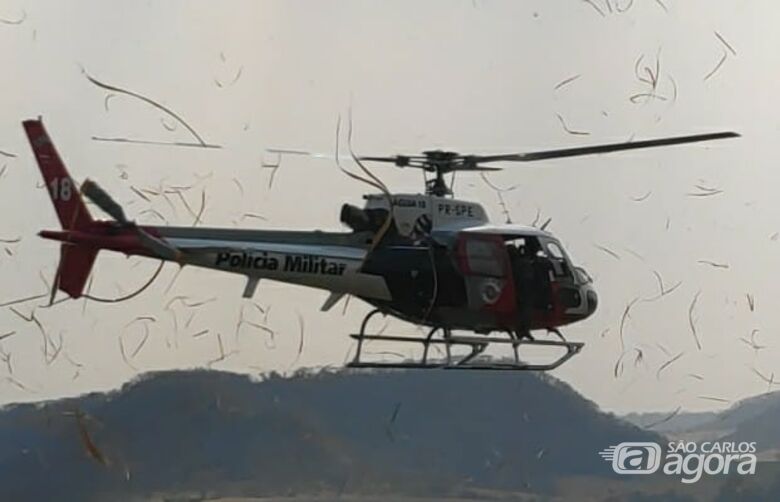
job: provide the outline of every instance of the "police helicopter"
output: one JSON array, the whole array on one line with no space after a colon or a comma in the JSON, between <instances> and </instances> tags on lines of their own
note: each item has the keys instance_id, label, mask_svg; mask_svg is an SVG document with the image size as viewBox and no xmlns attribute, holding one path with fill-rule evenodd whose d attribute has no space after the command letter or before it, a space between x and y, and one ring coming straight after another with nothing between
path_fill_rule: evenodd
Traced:
<instances>
[{"instance_id":1,"label":"police helicopter","mask_svg":"<svg viewBox=\"0 0 780 502\"><path fill-rule=\"evenodd\" d=\"M140 225L127 218L122 208L94 182L88 179L77 188L44 128L41 119L22 122L59 219L61 230L41 230L40 237L61 242L59 264L51 298L58 289L77 299L81 296L98 251L107 250L246 275L245 299L253 296L261 278L322 289L330 292L321 309L327 311L348 294L373 306L354 335L358 347L350 367L435 368L522 370L548 370L556 368L578 353L584 344L566 340L558 328L590 317L596 309L599 300L588 272L573 263L558 239L545 229L511 224L492 225L480 203L456 199L444 178L448 173L495 170L494 162L528 162L738 137L733 131L524 153L489 155L467 155L437 150L411 155L353 157L357 163L372 162L422 170L426 175L425 194L392 194L376 180L381 193L365 195L363 208L344 203L339 220L350 230L344 232L261 230ZM363 346L367 341L417 345L422 353L418 360L366 360ZM368 333L369 320L377 315L390 315L428 330L420 336ZM529 363L519 356L519 349L530 345L562 352L553 362ZM82 194L113 219L94 220L82 199ZM498 359L483 354L490 345L510 347L510 357ZM558 339L538 339L531 334L539 330L556 334ZM445 357L430 358L431 346L443 347ZM278 154L303 152L277 149Z\"/></svg>"}]
</instances>

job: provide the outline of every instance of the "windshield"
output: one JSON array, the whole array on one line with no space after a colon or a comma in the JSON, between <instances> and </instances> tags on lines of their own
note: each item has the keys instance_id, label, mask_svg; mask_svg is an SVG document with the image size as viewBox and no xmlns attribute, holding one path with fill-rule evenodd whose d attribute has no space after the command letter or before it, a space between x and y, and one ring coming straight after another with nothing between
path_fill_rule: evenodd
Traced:
<instances>
[{"instance_id":1,"label":"windshield","mask_svg":"<svg viewBox=\"0 0 780 502\"><path fill-rule=\"evenodd\" d=\"M548 237L539 238L541 246L546 256L552 262L554 274L558 277L573 277L573 267L561 244L555 239Z\"/></svg>"}]
</instances>

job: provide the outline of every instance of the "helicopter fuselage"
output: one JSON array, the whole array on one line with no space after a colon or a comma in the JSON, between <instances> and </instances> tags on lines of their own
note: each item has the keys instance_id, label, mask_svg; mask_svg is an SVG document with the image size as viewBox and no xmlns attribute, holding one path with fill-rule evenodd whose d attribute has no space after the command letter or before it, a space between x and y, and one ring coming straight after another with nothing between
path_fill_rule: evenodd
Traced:
<instances>
[{"instance_id":1,"label":"helicopter fuselage","mask_svg":"<svg viewBox=\"0 0 780 502\"><path fill-rule=\"evenodd\" d=\"M371 247L376 228L345 232L256 230L161 226L139 227L179 250L177 263L240 274L248 277L244 296L252 297L261 278L328 290L331 294L323 308L327 310L343 295L356 296L388 313L413 323L486 333L497 330L536 329L554 328L589 317L596 308L596 296L587 274L573 266L559 242L550 234L534 228L514 225L488 225L484 209L477 203L427 195L401 194L393 197L393 223L389 232L376 246ZM110 221L94 221L89 228L67 231L43 231L41 236L75 245L159 258L138 239L135 230ZM365 211L386 210L388 206L386 197L368 196ZM522 262L516 249L532 243L539 251Z\"/></svg>"}]
</instances>

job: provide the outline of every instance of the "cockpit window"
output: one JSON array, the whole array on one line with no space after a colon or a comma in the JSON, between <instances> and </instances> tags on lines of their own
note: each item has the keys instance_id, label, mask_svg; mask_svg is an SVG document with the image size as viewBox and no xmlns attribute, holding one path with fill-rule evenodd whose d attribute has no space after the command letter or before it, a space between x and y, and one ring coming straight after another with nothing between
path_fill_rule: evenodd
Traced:
<instances>
[{"instance_id":1,"label":"cockpit window","mask_svg":"<svg viewBox=\"0 0 780 502\"><path fill-rule=\"evenodd\" d=\"M469 268L473 274L497 277L502 277L504 273L499 253L500 248L497 248L494 242L476 239L470 239L466 241L466 250Z\"/></svg>"},{"instance_id":2,"label":"cockpit window","mask_svg":"<svg viewBox=\"0 0 780 502\"><path fill-rule=\"evenodd\" d=\"M552 241L546 242L546 248L549 255L553 258L561 260L565 260L565 256L562 250L558 244Z\"/></svg>"}]
</instances>

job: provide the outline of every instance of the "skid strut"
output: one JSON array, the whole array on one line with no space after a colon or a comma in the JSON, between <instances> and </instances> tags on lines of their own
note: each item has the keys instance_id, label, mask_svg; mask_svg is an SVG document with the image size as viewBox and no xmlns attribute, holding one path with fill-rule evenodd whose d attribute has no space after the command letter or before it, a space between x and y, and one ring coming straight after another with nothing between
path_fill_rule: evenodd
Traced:
<instances>
[{"instance_id":1,"label":"skid strut","mask_svg":"<svg viewBox=\"0 0 780 502\"><path fill-rule=\"evenodd\" d=\"M355 368L428 368L461 369L545 371L557 368L579 352L584 344L580 342L567 342L557 330L552 331L562 340L538 340L526 337L520 337L510 331L507 337L476 335L453 335L449 328L433 326L425 337L401 336L378 334L366 334L365 332L369 319L382 311L377 309L370 312L363 320L359 333L349 335L358 342L354 359L347 366ZM422 358L417 361L362 361L362 346L365 341L376 341L415 344L423 345ZM564 350L563 354L550 363L534 364L524 362L519 358L518 349L529 346L559 348ZM478 358L490 344L511 345L515 356L512 361ZM445 345L445 360L429 361L429 349L431 345ZM471 350L465 355L452 355L452 347L466 347ZM436 333L441 333L441 337L436 337Z\"/></svg>"}]
</instances>

